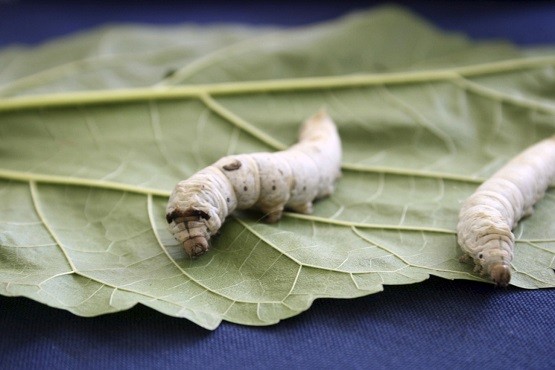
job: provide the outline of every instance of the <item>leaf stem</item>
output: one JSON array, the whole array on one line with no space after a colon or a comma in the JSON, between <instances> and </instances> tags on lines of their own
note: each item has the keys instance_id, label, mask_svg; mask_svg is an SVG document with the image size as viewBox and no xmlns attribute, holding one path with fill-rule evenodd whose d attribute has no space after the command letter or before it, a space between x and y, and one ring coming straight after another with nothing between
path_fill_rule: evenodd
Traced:
<instances>
[{"instance_id":1,"label":"leaf stem","mask_svg":"<svg viewBox=\"0 0 555 370\"><path fill-rule=\"evenodd\" d=\"M200 99L205 96L246 94L340 88L352 88L391 84L409 84L421 82L446 81L460 81L460 77L473 77L547 66L555 64L555 56L543 56L486 63L477 65L446 69L389 73L298 78L273 80L234 82L192 85L169 87L155 87L91 91L71 92L11 98L0 100L0 111L9 111L36 108L57 107L78 105L132 102L156 99L174 99L195 98Z\"/></svg>"},{"instance_id":2,"label":"leaf stem","mask_svg":"<svg viewBox=\"0 0 555 370\"><path fill-rule=\"evenodd\" d=\"M353 163L343 163L341 167L345 171L379 173L396 175L440 179L479 184L483 182L486 179L462 175L453 174L442 172L438 172L422 170L416 170L404 168L399 168L380 166L372 166Z\"/></svg>"},{"instance_id":3,"label":"leaf stem","mask_svg":"<svg viewBox=\"0 0 555 370\"><path fill-rule=\"evenodd\" d=\"M387 230L396 230L407 231L426 232L449 234L456 234L455 230L439 228L428 227L382 224L373 224L339 220L310 215L288 212L284 212L284 215L293 218L316 222L336 225L341 226L360 228L382 229Z\"/></svg>"},{"instance_id":4,"label":"leaf stem","mask_svg":"<svg viewBox=\"0 0 555 370\"><path fill-rule=\"evenodd\" d=\"M51 175L16 171L5 169L0 169L0 178L11 180L34 183L38 182L41 183L90 187L122 191L141 194L168 197L170 196L170 191L147 188L139 186L102 180L92 179L78 178L66 176Z\"/></svg>"},{"instance_id":5,"label":"leaf stem","mask_svg":"<svg viewBox=\"0 0 555 370\"><path fill-rule=\"evenodd\" d=\"M283 150L287 148L287 146L272 137L235 114L216 101L208 94L202 94L201 99L208 108L237 127L250 134L264 143L277 150Z\"/></svg>"}]
</instances>

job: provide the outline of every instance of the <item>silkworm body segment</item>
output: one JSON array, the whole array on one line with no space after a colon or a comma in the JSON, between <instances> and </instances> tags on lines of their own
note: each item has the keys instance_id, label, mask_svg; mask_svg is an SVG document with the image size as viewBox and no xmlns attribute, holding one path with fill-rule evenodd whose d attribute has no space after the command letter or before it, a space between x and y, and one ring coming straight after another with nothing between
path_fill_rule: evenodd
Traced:
<instances>
[{"instance_id":1,"label":"silkworm body segment","mask_svg":"<svg viewBox=\"0 0 555 370\"><path fill-rule=\"evenodd\" d=\"M224 157L185 180L178 183L170 196L166 211L166 218L169 224L169 229L176 239L182 243L185 250L192 258L205 254L209 247L209 240L220 228L226 217L235 210L255 208L264 213L267 222L277 222L286 208L299 213L311 213L313 200L325 197L333 192L336 180L340 177L341 145L336 126L325 111L320 111L306 121L301 128L298 143L286 150L273 153L260 153L233 155Z\"/></svg>"},{"instance_id":2,"label":"silkworm body segment","mask_svg":"<svg viewBox=\"0 0 555 370\"><path fill-rule=\"evenodd\" d=\"M480 186L475 193L468 198L461 207L457 229L458 242L465 254L461 260L473 260L475 264L475 270L485 275L489 275L496 285L508 286L511 276L511 270L510 266L514 253L515 236L512 232L521 218L532 214L534 204L542 198L550 184L555 184L555 135L532 146L514 158Z\"/></svg>"}]
</instances>

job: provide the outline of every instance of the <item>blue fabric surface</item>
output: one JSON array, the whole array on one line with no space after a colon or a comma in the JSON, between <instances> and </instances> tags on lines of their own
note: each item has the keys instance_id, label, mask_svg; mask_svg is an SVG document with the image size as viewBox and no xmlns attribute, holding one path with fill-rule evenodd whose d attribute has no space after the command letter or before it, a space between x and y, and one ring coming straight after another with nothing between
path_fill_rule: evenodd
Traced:
<instances>
[{"instance_id":1,"label":"blue fabric surface","mask_svg":"<svg viewBox=\"0 0 555 370\"><path fill-rule=\"evenodd\" d=\"M83 318L22 298L0 297L0 368L248 368L493 368L555 369L555 290L528 291L514 288L503 290L484 284L432 278L424 283L405 286L387 286L384 292L352 300L318 300L309 311L270 327L255 328L224 323L213 333L184 320L168 317L140 305L124 312L93 318ZM118 1L111 7L101 2L44 1L40 2L0 0L0 47L16 42L37 43L62 35L109 22L135 22L159 24L192 21L206 23L226 21L259 24L296 25L333 18L350 10L364 8L377 2L314 3L310 2L201 2L197 4ZM555 4L551 2L489 2L465 1L452 4L445 2L416 1L409 4L411 8L444 29L460 31L476 38L504 38L523 45L555 43Z\"/></svg>"}]
</instances>

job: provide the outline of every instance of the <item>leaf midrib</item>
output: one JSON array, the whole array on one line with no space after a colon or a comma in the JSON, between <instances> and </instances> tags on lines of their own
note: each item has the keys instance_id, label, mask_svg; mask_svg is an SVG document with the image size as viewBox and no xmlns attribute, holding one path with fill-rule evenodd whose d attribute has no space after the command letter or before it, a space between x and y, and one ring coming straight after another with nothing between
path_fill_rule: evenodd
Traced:
<instances>
[{"instance_id":1,"label":"leaf midrib","mask_svg":"<svg viewBox=\"0 0 555 370\"><path fill-rule=\"evenodd\" d=\"M82 91L7 98L0 100L0 111L9 111L53 107L107 103L130 102L157 99L199 98L209 95L216 96L276 92L347 88L399 84L407 84L423 82L450 81L485 96L537 109L555 112L555 107L519 98L490 89L486 90L475 83L463 83L469 78L548 66L555 65L555 55L514 59L453 68L417 71L371 74L362 74L253 81L231 82L191 85L104 90Z\"/></svg>"}]
</instances>

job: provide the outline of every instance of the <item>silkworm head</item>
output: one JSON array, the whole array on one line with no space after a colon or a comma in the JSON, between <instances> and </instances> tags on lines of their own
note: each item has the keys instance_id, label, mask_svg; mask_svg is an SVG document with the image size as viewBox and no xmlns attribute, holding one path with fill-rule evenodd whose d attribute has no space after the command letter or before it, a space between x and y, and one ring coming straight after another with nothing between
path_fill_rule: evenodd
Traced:
<instances>
[{"instance_id":1,"label":"silkworm head","mask_svg":"<svg viewBox=\"0 0 555 370\"><path fill-rule=\"evenodd\" d=\"M186 253L192 258L198 257L205 253L209 248L209 242L210 234L207 223L211 218L207 213L202 210L190 208L184 211L177 209L167 214L166 218L169 223L169 230L182 245Z\"/></svg>"},{"instance_id":2,"label":"silkworm head","mask_svg":"<svg viewBox=\"0 0 555 370\"><path fill-rule=\"evenodd\" d=\"M495 249L491 250L486 250L479 253L475 258L475 263L481 265L483 273L488 274L497 287L507 287L511 278L511 271L509 265L510 257L507 251L500 249Z\"/></svg>"},{"instance_id":3,"label":"silkworm head","mask_svg":"<svg viewBox=\"0 0 555 370\"><path fill-rule=\"evenodd\" d=\"M510 281L511 277L511 272L509 266L502 264L496 264L490 267L490 278L494 281L495 285L503 288L507 287Z\"/></svg>"},{"instance_id":4,"label":"silkworm head","mask_svg":"<svg viewBox=\"0 0 555 370\"><path fill-rule=\"evenodd\" d=\"M203 236L198 236L186 240L183 242L183 246L187 254L192 258L196 258L202 255L207 252L209 248L209 244L207 239Z\"/></svg>"}]
</instances>

